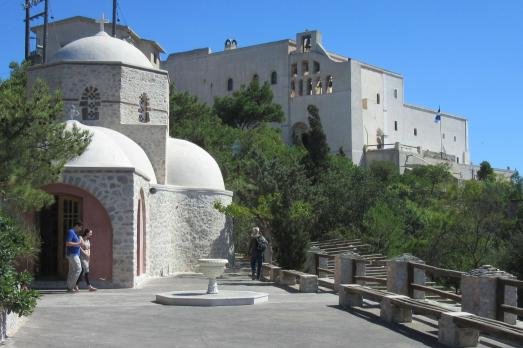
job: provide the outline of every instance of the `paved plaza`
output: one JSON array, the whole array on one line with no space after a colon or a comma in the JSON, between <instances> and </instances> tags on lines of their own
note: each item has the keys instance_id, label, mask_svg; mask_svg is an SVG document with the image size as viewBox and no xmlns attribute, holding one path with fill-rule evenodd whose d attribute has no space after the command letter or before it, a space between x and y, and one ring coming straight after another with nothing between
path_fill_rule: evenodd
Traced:
<instances>
[{"instance_id":1,"label":"paved plaza","mask_svg":"<svg viewBox=\"0 0 523 348\"><path fill-rule=\"evenodd\" d=\"M377 310L350 312L338 308L338 296L327 291L316 294L305 294L257 281L251 281L245 272L229 272L219 282L221 289L267 292L270 296L268 302L256 305L227 307L194 307L164 306L154 302L157 293L175 290L207 289L207 280L197 274L182 274L178 276L152 280L139 289L103 289L93 293L83 291L77 294L68 294L61 291L46 291L34 313L14 336L8 340L7 347L185 347L325 347L441 347L437 342L437 329L431 321L425 318L416 318L410 325L387 325L376 316ZM492 341L486 342L482 338L483 347L505 347Z\"/></svg>"}]
</instances>

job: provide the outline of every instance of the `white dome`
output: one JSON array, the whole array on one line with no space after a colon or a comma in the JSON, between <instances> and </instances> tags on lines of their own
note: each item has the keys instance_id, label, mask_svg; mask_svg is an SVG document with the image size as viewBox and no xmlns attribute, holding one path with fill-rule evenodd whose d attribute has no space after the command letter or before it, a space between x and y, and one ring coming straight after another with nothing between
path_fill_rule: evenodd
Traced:
<instances>
[{"instance_id":1,"label":"white dome","mask_svg":"<svg viewBox=\"0 0 523 348\"><path fill-rule=\"evenodd\" d=\"M108 128L84 125L76 121L66 121L66 129L72 129L73 125L82 130L88 130L92 135L91 142L83 154L65 164L66 168L123 168L134 169L137 173L146 177L151 183L156 184L156 178L154 170L150 161L142 148L132 140L126 136L118 132Z\"/></svg>"},{"instance_id":2,"label":"white dome","mask_svg":"<svg viewBox=\"0 0 523 348\"><path fill-rule=\"evenodd\" d=\"M212 156L200 147L188 141L174 138L168 138L167 143L167 184L172 185L193 188L225 190L224 183L220 168Z\"/></svg>"},{"instance_id":3,"label":"white dome","mask_svg":"<svg viewBox=\"0 0 523 348\"><path fill-rule=\"evenodd\" d=\"M147 68L153 68L152 64L140 50L123 40L109 36L106 32L101 31L96 35L79 39L72 42L66 45L56 52L56 53L49 61L50 63L54 62L69 61L88 61L111 62L120 62L131 65Z\"/></svg>"}]
</instances>

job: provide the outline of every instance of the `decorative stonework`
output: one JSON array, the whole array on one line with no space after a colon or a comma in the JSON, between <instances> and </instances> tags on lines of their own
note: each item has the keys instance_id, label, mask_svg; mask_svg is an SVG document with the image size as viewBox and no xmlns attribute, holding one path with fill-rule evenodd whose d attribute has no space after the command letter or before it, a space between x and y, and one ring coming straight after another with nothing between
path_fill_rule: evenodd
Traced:
<instances>
[{"instance_id":1,"label":"decorative stonework","mask_svg":"<svg viewBox=\"0 0 523 348\"><path fill-rule=\"evenodd\" d=\"M101 104L100 99L100 93L96 87L89 86L83 91L79 105L81 109L82 120L99 120L99 108Z\"/></svg>"},{"instance_id":2,"label":"decorative stonework","mask_svg":"<svg viewBox=\"0 0 523 348\"><path fill-rule=\"evenodd\" d=\"M139 116L139 121L143 123L147 123L150 122L149 111L150 111L149 98L146 93L144 93L140 96L139 101L139 110L138 108Z\"/></svg>"}]
</instances>

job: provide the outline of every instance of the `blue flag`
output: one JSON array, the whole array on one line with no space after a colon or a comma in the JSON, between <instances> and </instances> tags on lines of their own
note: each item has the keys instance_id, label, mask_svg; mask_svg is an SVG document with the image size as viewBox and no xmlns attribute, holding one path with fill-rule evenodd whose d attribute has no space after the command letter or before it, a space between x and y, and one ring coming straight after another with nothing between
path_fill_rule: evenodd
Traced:
<instances>
[{"instance_id":1,"label":"blue flag","mask_svg":"<svg viewBox=\"0 0 523 348\"><path fill-rule=\"evenodd\" d=\"M440 108L439 107L435 117L434 122L437 123L441 122Z\"/></svg>"}]
</instances>

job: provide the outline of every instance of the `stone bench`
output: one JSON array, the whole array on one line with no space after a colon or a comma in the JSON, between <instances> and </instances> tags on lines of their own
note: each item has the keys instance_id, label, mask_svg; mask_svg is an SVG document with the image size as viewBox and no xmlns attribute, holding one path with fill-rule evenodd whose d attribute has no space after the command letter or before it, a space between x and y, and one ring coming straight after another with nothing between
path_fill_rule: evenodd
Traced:
<instances>
[{"instance_id":1,"label":"stone bench","mask_svg":"<svg viewBox=\"0 0 523 348\"><path fill-rule=\"evenodd\" d=\"M340 284L339 305L343 308L362 307L364 298L381 303L380 317L388 322L399 323L412 322L412 312L438 319L438 342L453 347L477 347L480 331L503 340L507 340L523 346L523 328L498 321L484 318L465 312L454 312L445 307L410 298L406 296L393 294L385 291L370 288L357 284Z\"/></svg>"},{"instance_id":2,"label":"stone bench","mask_svg":"<svg viewBox=\"0 0 523 348\"><path fill-rule=\"evenodd\" d=\"M280 277L281 267L276 266L268 263L263 263L262 266L262 279L266 281L279 282Z\"/></svg>"},{"instance_id":3,"label":"stone bench","mask_svg":"<svg viewBox=\"0 0 523 348\"><path fill-rule=\"evenodd\" d=\"M283 285L294 285L299 284L299 291L305 293L314 293L318 291L318 276L297 271L293 270L280 270L280 276L279 283Z\"/></svg>"}]
</instances>

